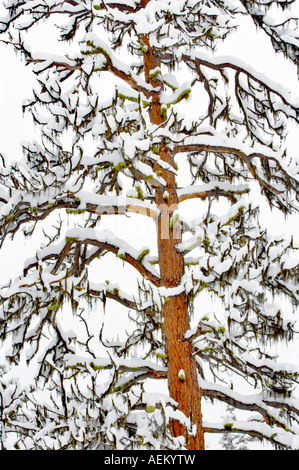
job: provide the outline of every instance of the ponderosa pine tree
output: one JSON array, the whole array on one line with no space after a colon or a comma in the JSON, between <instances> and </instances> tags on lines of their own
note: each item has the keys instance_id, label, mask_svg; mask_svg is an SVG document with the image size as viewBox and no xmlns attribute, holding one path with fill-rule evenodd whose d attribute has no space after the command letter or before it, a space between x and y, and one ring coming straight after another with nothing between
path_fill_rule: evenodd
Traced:
<instances>
[{"instance_id":1,"label":"ponderosa pine tree","mask_svg":"<svg viewBox=\"0 0 299 470\"><path fill-rule=\"evenodd\" d=\"M24 105L40 129L40 140L23 144L24 159L11 165L3 156L0 174L1 192L1 248L7 250L6 239L20 233L32 238L41 228L45 240L25 263L23 273L1 289L0 335L5 358L2 362L0 382L1 448L40 449L133 449L154 448L204 450L204 433L238 432L265 439L282 448L299 448L299 406L292 394L298 382L299 368L276 360L272 347L275 340L293 340L295 322L286 319L281 299L298 306L298 246L293 239L271 236L259 220L260 199L286 214L298 210L298 162L285 149L284 139L290 122L299 122L299 100L238 58L217 56L217 45L246 21L253 21L257 28L271 38L274 49L298 64L299 40L295 27L297 19L287 9L293 1L199 0L115 0L109 1L6 0L7 16L0 21L1 39L21 53L37 77L32 99ZM246 419L216 423L203 414L202 405L207 400L228 404L246 415ZM39 52L38 37L58 34L52 52ZM146 247L132 247L127 227L134 233L142 227ZM27 368L30 378L25 385L17 379L20 368ZM280 20L275 23L270 13L280 7ZM117 219L118 234L106 228ZM115 316L118 305L124 322ZM124 284L114 282L119 273ZM155 240L147 240L154 229Z\"/></svg>"}]
</instances>

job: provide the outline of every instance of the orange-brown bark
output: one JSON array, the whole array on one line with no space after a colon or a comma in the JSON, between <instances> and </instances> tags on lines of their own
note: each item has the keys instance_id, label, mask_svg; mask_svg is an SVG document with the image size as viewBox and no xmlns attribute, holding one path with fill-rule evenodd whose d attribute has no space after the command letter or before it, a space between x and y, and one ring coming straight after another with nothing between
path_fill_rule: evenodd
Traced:
<instances>
[{"instance_id":1,"label":"orange-brown bark","mask_svg":"<svg viewBox=\"0 0 299 470\"><path fill-rule=\"evenodd\" d=\"M196 425L196 432L195 437L186 435L186 430L182 424L177 421L171 422L171 431L173 436L177 437L182 435L186 436L186 443L189 450L202 450L204 446L204 439L201 412L201 391L198 386L196 366L195 361L192 356L192 351L190 343L184 340L184 335L190 327L186 293L183 289L178 295L168 297L163 307L164 333L166 344L166 351L169 363L168 368L168 384L171 397L178 402L178 409L184 413L190 420L192 425ZM175 177L173 173L165 171L162 176L166 180L169 197L167 204L160 191L156 191L156 202L160 208L164 208L158 221L158 245L161 285L168 288L180 286L184 272L184 261L183 254L178 251L176 247L181 240L180 224L171 226L171 217L178 204L178 198L175 186ZM171 164L169 154L165 149L160 155L164 160ZM184 371L184 379L179 377L181 369Z\"/></svg>"},{"instance_id":2,"label":"orange-brown bark","mask_svg":"<svg viewBox=\"0 0 299 470\"><path fill-rule=\"evenodd\" d=\"M170 424L170 431L174 437L184 436L187 449L192 450L204 450L204 434L202 425L201 404L202 393L198 385L196 364L192 354L192 349L190 343L184 340L184 335L190 327L186 293L184 289L178 295L170 296L163 306L164 334L168 359L168 384L170 395L178 404L178 408L190 421L192 426L196 425L196 432L192 435L188 434L186 427L177 420L172 420ZM174 173L163 169L161 177L166 181L166 189L156 189L155 194L156 203L160 210L160 214L157 224L158 250L161 281L161 285L167 288L178 287L181 283L184 272L184 256L176 247L181 240L181 233L180 224L171 223L172 216L178 206L178 198ZM160 66L159 58L151 48L148 40L144 35L142 39L148 50L144 55L144 68L146 81L158 89L152 93L150 112L151 122L158 125L163 123L165 119L162 114L159 92L163 84L158 80L151 80L150 71ZM174 167L173 157L166 146L160 148L160 158ZM184 377L180 376L180 370L184 370ZM167 198L163 198L165 190L168 194Z\"/></svg>"}]
</instances>

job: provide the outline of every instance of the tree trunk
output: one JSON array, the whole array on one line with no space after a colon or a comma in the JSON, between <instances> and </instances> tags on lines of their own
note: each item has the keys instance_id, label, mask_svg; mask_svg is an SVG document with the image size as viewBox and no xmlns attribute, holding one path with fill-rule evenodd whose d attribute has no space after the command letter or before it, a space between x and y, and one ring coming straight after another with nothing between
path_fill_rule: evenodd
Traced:
<instances>
[{"instance_id":1,"label":"tree trunk","mask_svg":"<svg viewBox=\"0 0 299 470\"><path fill-rule=\"evenodd\" d=\"M184 336L190 326L186 292L183 288L183 291L174 296L170 296L165 302L162 314L164 322L164 334L168 359L168 384L170 396L178 403L178 409L183 412L186 417L190 419L191 426L197 426L194 435L188 435L186 427L176 420L172 420L170 424L171 433L174 437L185 436L186 445L189 450L204 450L204 436L202 424L201 407L202 393L198 385L196 363L192 355L192 349L190 343L184 340ZM181 240L181 232L180 223L175 223L174 213L178 207L178 198L174 173L163 169L161 174L167 185L165 190L156 189L155 200L160 213L157 226L158 252L161 281L162 286L169 288L177 287L181 284L184 271L184 258L182 253L177 250L176 246ZM162 84L158 77L154 81L151 77L150 72L160 66L159 58L151 48L147 37L143 35L142 39L148 50L144 55L144 67L146 81L155 87L159 87L152 95L150 114L151 122L158 125L162 124L166 118L162 115L162 108L158 91ZM174 161L166 145L160 148L160 158L174 168Z\"/></svg>"}]
</instances>

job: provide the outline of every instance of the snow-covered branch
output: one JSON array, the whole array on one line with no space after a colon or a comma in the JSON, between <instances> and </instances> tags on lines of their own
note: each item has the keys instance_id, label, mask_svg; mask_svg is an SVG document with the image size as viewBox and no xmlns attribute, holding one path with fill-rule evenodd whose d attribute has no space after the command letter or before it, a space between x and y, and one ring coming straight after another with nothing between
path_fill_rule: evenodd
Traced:
<instances>
[{"instance_id":1,"label":"snow-covered branch","mask_svg":"<svg viewBox=\"0 0 299 470\"><path fill-rule=\"evenodd\" d=\"M111 231L107 231L97 233L94 229L86 229L74 228L66 231L65 241L55 247L51 245L39 251L34 261L30 260L25 266L24 272L25 276L23 287L27 285L26 276L30 269L38 266L40 261L45 261L49 259L57 259L56 263L49 276L49 283L52 285L60 282L69 276L69 273L65 274L61 279L61 275L57 276L57 273L63 261L71 249L72 245L89 246L95 247L96 249L91 256L85 256L85 260L81 258L81 265L74 263L74 269L71 270L72 275L83 267L87 263L96 258L108 252L113 253L120 259L134 267L140 274L150 281L156 286L160 286L160 278L157 272L147 260L142 251L141 253L122 240L118 239ZM75 256L74 261L77 261Z\"/></svg>"},{"instance_id":2,"label":"snow-covered branch","mask_svg":"<svg viewBox=\"0 0 299 470\"><path fill-rule=\"evenodd\" d=\"M98 370L112 369L116 367L118 370L122 370L125 372L140 372L149 374L151 377L160 379L165 378L167 374L167 370L166 368L147 360L139 359L123 359L119 360L114 357L113 360L105 358L88 358L80 356L76 356L75 354L70 354L65 356L66 362L66 368L73 369L78 369L86 367L91 367L95 370L100 369Z\"/></svg>"},{"instance_id":3,"label":"snow-covered branch","mask_svg":"<svg viewBox=\"0 0 299 470\"><path fill-rule=\"evenodd\" d=\"M235 421L237 422L215 423L204 422L203 424L206 433L233 433L246 434L260 439L264 439L279 448L297 450L299 445L297 436L284 430L280 429L275 430L271 427L264 423L253 421L249 422L245 421Z\"/></svg>"},{"instance_id":4,"label":"snow-covered branch","mask_svg":"<svg viewBox=\"0 0 299 470\"><path fill-rule=\"evenodd\" d=\"M280 14L278 19L268 14L268 10L274 2L271 1L263 3L263 7L255 8L257 7L247 0L240 0L245 9L247 15L250 16L256 26L268 35L275 51L283 54L297 65L299 53L299 38L297 30L298 20L298 13L296 10L292 11L292 6L296 3L292 0L287 0L283 2L276 2L281 9ZM287 10L287 14L284 14L283 10Z\"/></svg>"},{"instance_id":5,"label":"snow-covered branch","mask_svg":"<svg viewBox=\"0 0 299 470\"><path fill-rule=\"evenodd\" d=\"M188 63L193 63L204 66L210 69L219 71L225 69L230 69L242 74L246 75L249 79L253 80L265 89L270 94L279 98L281 102L274 100L274 106L276 111L280 110L292 118L299 120L299 103L297 98L292 94L290 90L286 89L280 84L276 83L264 74L258 72L247 63L232 56L212 57L206 54L196 52L189 55L184 53L182 59Z\"/></svg>"},{"instance_id":6,"label":"snow-covered branch","mask_svg":"<svg viewBox=\"0 0 299 470\"><path fill-rule=\"evenodd\" d=\"M67 190L64 194L60 193L56 195L52 199L45 201L45 197L37 195L34 199L30 194L27 199L25 198L20 199L17 194L3 205L1 209L2 214L1 233L1 245L7 235L16 233L22 225L30 223L36 224L42 221L55 211L65 209L67 214L81 215L85 213L100 216L105 215L122 215L131 213L143 215L156 220L159 212L152 204L130 197L110 196L98 195L85 191L71 192Z\"/></svg>"},{"instance_id":7,"label":"snow-covered branch","mask_svg":"<svg viewBox=\"0 0 299 470\"><path fill-rule=\"evenodd\" d=\"M299 448L299 408L295 393L299 383L299 365L278 360L272 343L286 340L288 352L298 329L291 314L299 305L298 273L299 246L294 237L272 236L262 218L261 195L270 209L277 207L285 216L298 208L298 163L287 147L289 126L299 125L299 102L296 96L243 61L230 56L217 56L216 46L251 19L270 36L275 50L281 50L295 62L299 56L296 14L274 20L267 14L272 6L289 4L292 0L241 1L161 0L68 0L6 0L6 16L0 19L1 43L15 49L33 70L32 97L22 105L40 131L36 141L21 143L25 157L11 164L0 152L0 248L6 256L7 236L16 244L19 235L43 237L24 264L23 274L6 282L0 292L0 446L27 449L177 449L202 450L205 446L204 433L246 433L286 448ZM205 422L202 399L216 401L245 413L248 422L224 419L221 424ZM49 31L49 53L39 52L38 35ZM136 223L141 230L144 246L135 249ZM168 389L167 394L152 391L153 378ZM109 259L126 279L114 281ZM117 220L117 233L104 229Z\"/></svg>"},{"instance_id":8,"label":"snow-covered branch","mask_svg":"<svg viewBox=\"0 0 299 470\"><path fill-rule=\"evenodd\" d=\"M238 197L249 192L249 188L248 185L232 185L217 182L201 185L193 185L182 189L178 191L179 198L179 202L195 198L203 199L217 197L225 197L229 199L232 203L235 203Z\"/></svg>"},{"instance_id":9,"label":"snow-covered branch","mask_svg":"<svg viewBox=\"0 0 299 470\"><path fill-rule=\"evenodd\" d=\"M252 177L259 183L262 189L271 194L284 206L286 202L280 196L284 196L287 187L295 192L296 197L299 191L298 182L295 174L287 170L280 154L270 150L265 147L255 149L250 148L240 142L237 147L235 139L228 139L223 136L198 136L199 143L183 144L174 146L174 154L184 153L193 154L205 152L216 154L232 155L238 158L247 168ZM272 174L270 170L275 169L277 173L276 178L280 182L276 185L272 184ZM262 165L257 166L258 160Z\"/></svg>"},{"instance_id":10,"label":"snow-covered branch","mask_svg":"<svg viewBox=\"0 0 299 470\"><path fill-rule=\"evenodd\" d=\"M262 393L246 396L228 388L220 384L211 383L207 382L202 379L199 379L205 397L212 399L219 400L237 409L259 413L268 425L275 426L285 429L287 426L287 421L277 414L270 412L271 408L275 408L288 410L295 417L297 422L299 421L299 410L298 405L295 400L286 397L282 398L281 397L273 398Z\"/></svg>"}]
</instances>

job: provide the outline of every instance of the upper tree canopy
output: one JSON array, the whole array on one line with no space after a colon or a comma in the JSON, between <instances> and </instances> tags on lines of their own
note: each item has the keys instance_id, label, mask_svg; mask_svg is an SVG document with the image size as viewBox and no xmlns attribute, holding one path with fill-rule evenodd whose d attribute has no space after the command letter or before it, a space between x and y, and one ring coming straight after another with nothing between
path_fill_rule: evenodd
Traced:
<instances>
[{"instance_id":1,"label":"upper tree canopy","mask_svg":"<svg viewBox=\"0 0 299 470\"><path fill-rule=\"evenodd\" d=\"M259 223L260 197L286 214L298 211L298 160L283 145L290 123L299 123L299 98L251 67L245 59L217 55L217 45L249 19L271 39L274 49L298 64L299 40L291 1L242 1L156 0L99 2L89 1L6 1L7 16L0 20L3 41L20 51L37 76L32 98L23 105L40 129L40 141L23 143L24 159L11 165L3 156L0 172L1 248L6 249L5 239L21 231L29 237L42 226L45 241L25 263L23 273L1 289L0 336L5 354L0 382L0 416L2 420L2 447L16 444L23 448L113 447L124 448L139 444L174 447L185 444L169 435L166 425L171 418L182 419L173 401L165 395L149 393L146 379L167 379L168 359L164 349L163 308L170 298L186 292L193 323L184 340L191 342L198 366L199 384L205 397L221 400L239 409L259 413L251 421L219 424L204 422L205 432L245 432L288 448L298 448L298 403L290 396L299 372L295 365L275 363L271 346L274 339L292 340L296 324L284 315L282 297L298 307L298 242L270 235ZM101 227L110 216L131 217L132 231L147 218L153 225L161 215L167 219L161 238L167 239L170 231L177 230L177 251L184 255L184 276L170 288L161 277L158 248L131 246L120 223L117 235ZM136 271L138 289L127 292L101 269L104 256L116 258L116 268ZM129 320L123 338L110 337L104 331L116 302L129 311ZM28 364L35 382L24 388L14 378L19 365ZM47 33L53 42L53 53L39 51L38 36ZM205 294L222 302L204 307ZM253 389L250 395L241 394L243 381ZM93 299L101 299L106 314L92 303ZM67 321L69 304L76 316ZM275 8L279 7L279 22L274 19ZM190 212L187 204L197 202ZM170 204L175 193L176 203Z\"/></svg>"}]
</instances>

